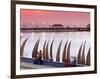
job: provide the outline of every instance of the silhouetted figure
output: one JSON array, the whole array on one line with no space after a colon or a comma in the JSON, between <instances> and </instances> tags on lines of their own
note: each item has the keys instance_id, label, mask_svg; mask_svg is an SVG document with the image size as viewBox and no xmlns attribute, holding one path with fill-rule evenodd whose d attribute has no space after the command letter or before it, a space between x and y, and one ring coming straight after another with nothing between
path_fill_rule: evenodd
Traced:
<instances>
[{"instance_id":1,"label":"silhouetted figure","mask_svg":"<svg viewBox=\"0 0 100 79\"><path fill-rule=\"evenodd\" d=\"M76 66L76 57L73 57L72 65L75 66Z\"/></svg>"},{"instance_id":2,"label":"silhouetted figure","mask_svg":"<svg viewBox=\"0 0 100 79\"><path fill-rule=\"evenodd\" d=\"M42 57L42 53L40 49L38 60L39 58L39 63L40 65L43 64Z\"/></svg>"},{"instance_id":3,"label":"silhouetted figure","mask_svg":"<svg viewBox=\"0 0 100 79\"><path fill-rule=\"evenodd\" d=\"M38 64L42 65L43 63L42 58L42 54L40 49L40 52L37 52L37 54L36 58L34 62L34 64Z\"/></svg>"}]
</instances>

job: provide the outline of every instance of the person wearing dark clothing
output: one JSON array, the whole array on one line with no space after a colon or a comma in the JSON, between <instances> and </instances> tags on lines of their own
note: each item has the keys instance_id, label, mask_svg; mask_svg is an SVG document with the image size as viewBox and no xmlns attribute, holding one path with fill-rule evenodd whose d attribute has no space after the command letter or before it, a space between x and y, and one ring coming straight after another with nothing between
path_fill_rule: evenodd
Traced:
<instances>
[{"instance_id":1,"label":"person wearing dark clothing","mask_svg":"<svg viewBox=\"0 0 100 79\"><path fill-rule=\"evenodd\" d=\"M38 64L42 65L43 63L42 58L42 54L40 49L40 52L37 52L37 56L34 62L34 64Z\"/></svg>"},{"instance_id":2,"label":"person wearing dark clothing","mask_svg":"<svg viewBox=\"0 0 100 79\"><path fill-rule=\"evenodd\" d=\"M75 66L76 66L76 57L73 57L72 65Z\"/></svg>"},{"instance_id":3,"label":"person wearing dark clothing","mask_svg":"<svg viewBox=\"0 0 100 79\"><path fill-rule=\"evenodd\" d=\"M42 54L40 49L38 60L39 58L39 64L42 65L43 63L42 58Z\"/></svg>"}]
</instances>

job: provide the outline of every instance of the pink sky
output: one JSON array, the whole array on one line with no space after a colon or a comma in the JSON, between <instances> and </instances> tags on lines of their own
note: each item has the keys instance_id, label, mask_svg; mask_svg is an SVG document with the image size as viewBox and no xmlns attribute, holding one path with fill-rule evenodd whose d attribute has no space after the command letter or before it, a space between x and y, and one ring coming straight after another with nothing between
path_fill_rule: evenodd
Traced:
<instances>
[{"instance_id":1,"label":"pink sky","mask_svg":"<svg viewBox=\"0 0 100 79\"><path fill-rule=\"evenodd\" d=\"M65 11L67 12L63 11L57 11L43 10L35 10L31 9L33 10L26 9L22 9L20 10L21 14L21 24L29 24L29 25L33 23L37 24L41 24L44 23L48 25L54 24L57 23L58 24L59 23L65 25L71 24L74 25L78 25L76 24L82 25L86 25L90 23L90 13L86 12L71 12Z\"/></svg>"}]
</instances>

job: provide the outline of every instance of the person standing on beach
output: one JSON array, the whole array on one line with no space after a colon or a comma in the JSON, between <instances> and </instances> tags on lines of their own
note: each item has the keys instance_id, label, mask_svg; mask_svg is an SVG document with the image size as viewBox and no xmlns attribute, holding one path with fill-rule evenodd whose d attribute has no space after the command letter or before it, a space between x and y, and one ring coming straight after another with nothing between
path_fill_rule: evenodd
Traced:
<instances>
[{"instance_id":1,"label":"person standing on beach","mask_svg":"<svg viewBox=\"0 0 100 79\"><path fill-rule=\"evenodd\" d=\"M38 60L39 58L39 63L40 65L43 64L42 57L42 53L40 49L39 53L39 57Z\"/></svg>"}]
</instances>

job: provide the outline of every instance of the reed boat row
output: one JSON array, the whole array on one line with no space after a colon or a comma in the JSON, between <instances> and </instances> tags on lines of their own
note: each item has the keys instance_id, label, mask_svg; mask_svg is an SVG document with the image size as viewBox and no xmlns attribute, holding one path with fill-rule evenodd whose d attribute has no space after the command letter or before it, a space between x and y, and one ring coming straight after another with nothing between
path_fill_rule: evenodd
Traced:
<instances>
[{"instance_id":1,"label":"reed boat row","mask_svg":"<svg viewBox=\"0 0 100 79\"><path fill-rule=\"evenodd\" d=\"M42 51L43 51L42 54L42 60L45 61L59 63L61 63L60 60L62 60L62 63L63 63L67 62L65 63L69 65L70 63L70 65L74 63L71 61L71 55L70 51L71 49L72 51L71 46L72 41L69 41L67 40L64 46L62 55L62 59L61 59L60 54L61 47L62 43L62 39L60 42L56 53L56 62L55 62L53 57L53 53L52 50L53 52L53 47L55 39L53 39L50 46L50 50L48 47L49 43L49 41L45 40ZM83 43L81 44L79 49L78 52L78 53L75 59L73 60L75 61L74 64L79 65L90 66L91 62L90 64L90 48L89 48L86 56L85 52L85 48L86 40L85 42L81 42ZM35 59L37 55L39 45L40 41L40 39L38 39L35 44L32 51L32 59ZM22 44L20 48L20 53L21 59L23 57L25 46L28 39L27 37ZM24 37L19 38L21 39ZM48 51L49 49L50 53Z\"/></svg>"}]
</instances>

